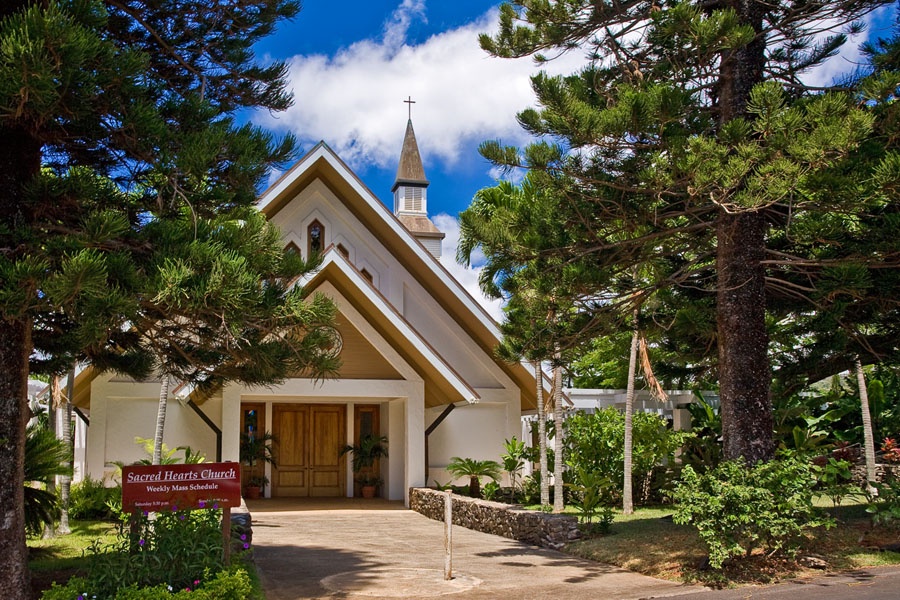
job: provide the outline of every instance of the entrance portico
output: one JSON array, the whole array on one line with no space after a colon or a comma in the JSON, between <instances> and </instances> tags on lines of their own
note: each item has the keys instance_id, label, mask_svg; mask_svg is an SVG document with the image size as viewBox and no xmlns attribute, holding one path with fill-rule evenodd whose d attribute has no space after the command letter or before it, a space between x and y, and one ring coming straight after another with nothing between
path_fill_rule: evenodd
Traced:
<instances>
[{"instance_id":1,"label":"entrance portico","mask_svg":"<svg viewBox=\"0 0 900 600\"><path fill-rule=\"evenodd\" d=\"M345 445L356 443L366 432L388 437L388 458L380 462L380 475L385 480L380 494L388 500L405 500L410 486L424 485L424 386L422 382L365 380L340 380L317 384L304 380L291 380L273 389L248 393L237 385L223 389L223 455L226 460L238 460L239 436L245 421L244 410L258 409L262 420L259 430L272 432L276 438L276 467L265 465L265 474L271 483L266 494L273 497L321 497L354 496L354 484L349 455L338 456ZM365 417L367 413L375 416L372 420Z\"/></svg>"}]
</instances>

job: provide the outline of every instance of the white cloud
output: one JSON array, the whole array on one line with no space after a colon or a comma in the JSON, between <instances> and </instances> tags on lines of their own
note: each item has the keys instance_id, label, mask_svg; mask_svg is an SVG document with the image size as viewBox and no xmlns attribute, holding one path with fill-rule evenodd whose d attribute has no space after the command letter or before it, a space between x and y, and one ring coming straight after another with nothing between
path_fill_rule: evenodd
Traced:
<instances>
[{"instance_id":1,"label":"white cloud","mask_svg":"<svg viewBox=\"0 0 900 600\"><path fill-rule=\"evenodd\" d=\"M866 64L866 59L860 50L861 44L871 37L886 37L886 32L877 31L873 32L871 29L874 23L887 20L893 24L893 20L885 17L895 8L891 6L885 6L865 16L862 22L866 25L866 29L861 33L850 37L840 50L838 55L832 57L800 78L807 85L821 87L833 85ZM835 24L830 26L831 31L824 31L815 37L816 41L823 41L826 37L840 32L841 28ZM829 28L828 24L823 24L823 29Z\"/></svg>"},{"instance_id":2,"label":"white cloud","mask_svg":"<svg viewBox=\"0 0 900 600\"><path fill-rule=\"evenodd\" d=\"M257 120L268 128L292 131L306 145L323 140L356 170L368 165L393 166L402 143L407 106L401 102L410 95L414 101L413 118L420 150L427 167L439 160L452 166L463 152L473 152L472 146L486 139L501 138L505 143L521 144L528 139L514 117L519 111L535 104L529 77L538 70L530 59L511 60L492 58L479 48L477 34L495 30L498 19L494 9L470 24L434 35L419 45L409 45L405 37L412 21L424 16L423 0L404 0L385 25L381 38L360 40L332 55L298 55L288 60L290 85L295 94L295 105L281 114L258 113ZM575 52L544 67L552 73L570 73L584 60Z\"/></svg>"},{"instance_id":3,"label":"white cloud","mask_svg":"<svg viewBox=\"0 0 900 600\"><path fill-rule=\"evenodd\" d=\"M481 270L480 266L485 260L479 250L472 258L472 266L468 267L458 264L455 259L460 233L458 220L452 216L442 213L433 217L434 224L446 235L442 243L442 256L440 262L473 298L498 322L503 321L502 301L488 298L480 291L478 280Z\"/></svg>"}]
</instances>

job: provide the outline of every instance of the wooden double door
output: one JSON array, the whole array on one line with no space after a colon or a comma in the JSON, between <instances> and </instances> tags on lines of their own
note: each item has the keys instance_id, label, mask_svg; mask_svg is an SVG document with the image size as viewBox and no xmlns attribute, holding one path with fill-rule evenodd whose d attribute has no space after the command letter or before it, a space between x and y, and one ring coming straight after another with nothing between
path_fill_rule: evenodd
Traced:
<instances>
[{"instance_id":1,"label":"wooden double door","mask_svg":"<svg viewBox=\"0 0 900 600\"><path fill-rule=\"evenodd\" d=\"M277 497L339 497L346 494L346 458L340 456L340 451L346 444L346 405L296 404L272 404L273 433L277 441L276 454L276 466L272 470L272 496Z\"/></svg>"}]
</instances>

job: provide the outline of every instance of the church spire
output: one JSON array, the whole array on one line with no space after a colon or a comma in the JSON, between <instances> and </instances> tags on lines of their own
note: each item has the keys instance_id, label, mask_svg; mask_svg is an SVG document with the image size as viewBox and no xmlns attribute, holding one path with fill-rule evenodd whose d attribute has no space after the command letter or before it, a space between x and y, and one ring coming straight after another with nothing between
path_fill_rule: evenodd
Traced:
<instances>
[{"instance_id":1,"label":"church spire","mask_svg":"<svg viewBox=\"0 0 900 600\"><path fill-rule=\"evenodd\" d=\"M427 189L430 182L426 179L411 119L411 105L415 102L410 99L403 101L410 106L410 116L408 120L395 181L392 188L394 199L394 213L408 230L438 259L441 255L441 242L445 236L430 220L427 213Z\"/></svg>"},{"instance_id":2,"label":"church spire","mask_svg":"<svg viewBox=\"0 0 900 600\"><path fill-rule=\"evenodd\" d=\"M421 158L418 148L417 142L411 119L411 116L408 121L400 156L400 160L396 177L392 190L396 194L397 188L403 185L408 184L422 189L424 194L424 189L428 187L429 183L425 176ZM409 100L403 102L415 102Z\"/></svg>"}]
</instances>

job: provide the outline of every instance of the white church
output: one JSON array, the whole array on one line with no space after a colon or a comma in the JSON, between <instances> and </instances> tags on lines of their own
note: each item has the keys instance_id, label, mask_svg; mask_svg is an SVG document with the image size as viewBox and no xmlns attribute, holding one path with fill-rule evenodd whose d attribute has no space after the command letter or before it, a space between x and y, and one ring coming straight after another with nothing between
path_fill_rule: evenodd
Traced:
<instances>
[{"instance_id":1,"label":"white church","mask_svg":"<svg viewBox=\"0 0 900 600\"><path fill-rule=\"evenodd\" d=\"M522 414L535 411L536 380L527 365L500 362L492 352L501 338L497 324L439 263L443 235L428 217L426 179L411 120L407 124L393 191L395 208L392 213L324 142L313 148L259 198L258 207L282 232L285 244L304 254L317 250L325 254L320 270L297 284L330 297L339 309L337 323L342 367L337 378L315 383L306 379L290 379L277 387L257 388L232 383L210 396L193 395L169 402L164 442L170 447L189 446L211 460L238 461L240 433L266 431L277 438L277 468L266 464L267 497L345 497L355 495L349 455L340 456L339 449L369 433L388 436L389 457L380 461L383 498L406 501L409 487L450 481L445 469L452 456L498 460L504 439L522 435ZM154 436L159 381L138 382L109 373L98 374L88 367L77 376L73 400L87 427L78 471L99 480L112 478L111 460L129 463L145 456L134 438Z\"/></svg>"}]
</instances>

